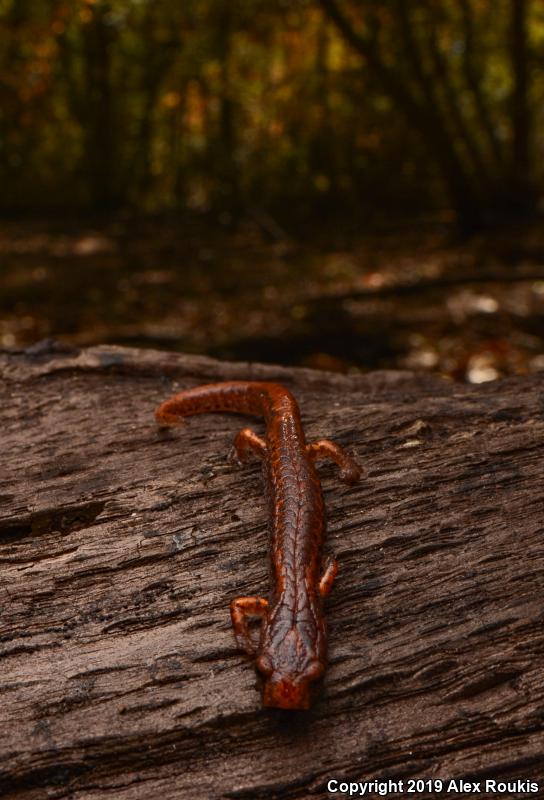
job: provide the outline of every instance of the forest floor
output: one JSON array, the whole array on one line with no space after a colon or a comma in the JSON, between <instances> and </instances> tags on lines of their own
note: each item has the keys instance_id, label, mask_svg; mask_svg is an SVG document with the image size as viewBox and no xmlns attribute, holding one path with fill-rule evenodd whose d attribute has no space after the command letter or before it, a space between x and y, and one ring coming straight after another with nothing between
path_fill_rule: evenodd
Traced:
<instances>
[{"instance_id":1,"label":"forest floor","mask_svg":"<svg viewBox=\"0 0 544 800\"><path fill-rule=\"evenodd\" d=\"M382 368L421 369L476 383L544 369L544 234L541 224L499 232L453 244L443 227L400 224L368 234L333 232L329 229L296 242L267 217L228 227L201 217L171 218L118 221L105 224L60 219L5 222L0 235L0 347L26 347L49 336L77 345L112 343L202 353L220 358L300 365L346 372Z\"/></svg>"}]
</instances>

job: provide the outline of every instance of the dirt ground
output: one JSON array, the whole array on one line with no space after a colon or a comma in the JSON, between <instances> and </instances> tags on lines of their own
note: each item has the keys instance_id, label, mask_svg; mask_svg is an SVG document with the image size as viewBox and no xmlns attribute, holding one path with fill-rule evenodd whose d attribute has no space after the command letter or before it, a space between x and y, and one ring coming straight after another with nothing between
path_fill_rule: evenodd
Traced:
<instances>
[{"instance_id":1,"label":"dirt ground","mask_svg":"<svg viewBox=\"0 0 544 800\"><path fill-rule=\"evenodd\" d=\"M302 365L345 372L383 368L406 368L424 370L476 383L544 369L544 236L539 225L499 232L453 244L445 227L435 224L389 224L371 235L326 229L295 241L269 218L240 222L197 217L136 220L128 218L106 223L60 219L4 222L0 236L0 346L20 348L49 337L79 345L114 343L206 354L222 358Z\"/></svg>"}]
</instances>

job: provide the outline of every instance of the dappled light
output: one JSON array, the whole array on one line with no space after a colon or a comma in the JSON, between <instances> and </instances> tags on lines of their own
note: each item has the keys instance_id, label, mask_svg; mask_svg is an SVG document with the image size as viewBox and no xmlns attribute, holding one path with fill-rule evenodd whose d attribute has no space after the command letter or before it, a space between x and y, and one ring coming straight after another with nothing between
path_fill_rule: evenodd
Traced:
<instances>
[{"instance_id":1,"label":"dappled light","mask_svg":"<svg viewBox=\"0 0 544 800\"><path fill-rule=\"evenodd\" d=\"M453 245L431 234L402 234L359 237L345 249L284 241L281 248L266 241L253 223L241 226L236 234L208 221L192 219L170 224L120 225L55 234L35 224L10 224L0 244L3 263L0 338L4 347L25 347L37 340L54 336L80 346L106 342L201 353L237 360L261 360L343 372L383 368L397 368L428 371L475 383L544 369L544 268L537 257L539 231L527 231L526 237L532 237L534 254L514 267L501 262L495 253L496 235Z\"/></svg>"}]
</instances>

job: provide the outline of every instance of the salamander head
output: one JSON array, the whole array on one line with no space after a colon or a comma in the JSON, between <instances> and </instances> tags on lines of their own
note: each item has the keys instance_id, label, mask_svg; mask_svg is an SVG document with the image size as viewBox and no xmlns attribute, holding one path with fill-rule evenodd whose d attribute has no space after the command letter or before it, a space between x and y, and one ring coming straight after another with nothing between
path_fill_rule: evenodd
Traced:
<instances>
[{"instance_id":1,"label":"salamander head","mask_svg":"<svg viewBox=\"0 0 544 800\"><path fill-rule=\"evenodd\" d=\"M268 707L295 710L309 710L311 697L311 684L322 676L324 669L323 665L316 661L311 662L301 674L292 673L286 674L279 670L271 670L265 657L257 660L257 667L263 675L263 706Z\"/></svg>"}]
</instances>

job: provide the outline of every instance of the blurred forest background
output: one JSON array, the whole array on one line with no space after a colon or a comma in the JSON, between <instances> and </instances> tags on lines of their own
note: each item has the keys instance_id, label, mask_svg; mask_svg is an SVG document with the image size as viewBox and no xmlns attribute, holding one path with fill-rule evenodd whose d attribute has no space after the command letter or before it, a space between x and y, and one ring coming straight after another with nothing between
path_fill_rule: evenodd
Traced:
<instances>
[{"instance_id":1,"label":"blurred forest background","mask_svg":"<svg viewBox=\"0 0 544 800\"><path fill-rule=\"evenodd\" d=\"M0 345L22 347L51 335L79 345L105 341L344 370L383 367L424 368L476 383L510 373L544 369L544 237L541 220L544 173L544 3L533 0L187 0L0 0L0 215Z\"/></svg>"}]
</instances>

